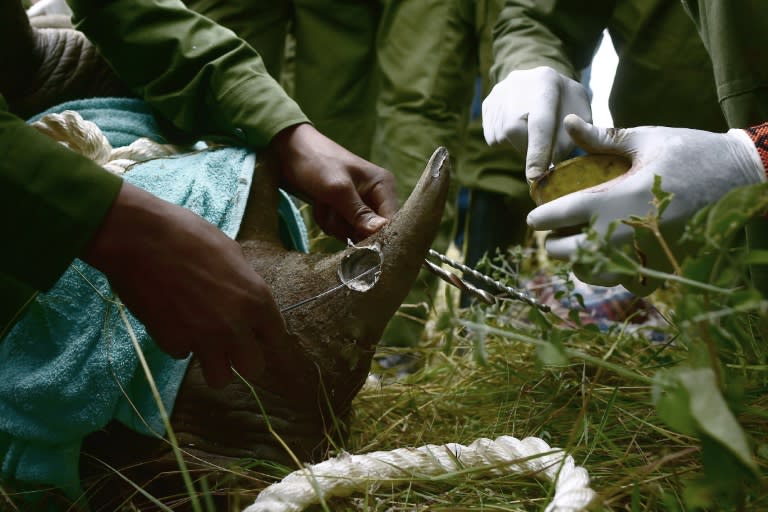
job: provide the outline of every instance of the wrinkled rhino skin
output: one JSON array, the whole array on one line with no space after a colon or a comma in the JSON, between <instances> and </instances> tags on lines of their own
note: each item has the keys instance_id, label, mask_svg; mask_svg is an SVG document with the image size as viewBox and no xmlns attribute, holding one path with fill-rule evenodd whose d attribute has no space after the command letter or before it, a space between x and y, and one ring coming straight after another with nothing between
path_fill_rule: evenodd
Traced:
<instances>
[{"instance_id":1,"label":"wrinkled rhino skin","mask_svg":"<svg viewBox=\"0 0 768 512\"><path fill-rule=\"evenodd\" d=\"M0 93L4 96L11 112L25 119L67 101L91 97L126 96L134 95L121 82L97 50L82 33L66 26L61 16L47 16L36 19L33 27L19 1L0 2L0 30L9 30L8 40L14 41L14 47L0 48Z\"/></svg>"},{"instance_id":2,"label":"wrinkled rhino skin","mask_svg":"<svg viewBox=\"0 0 768 512\"><path fill-rule=\"evenodd\" d=\"M284 345L267 350L264 374L249 385L239 380L219 391L206 386L199 366L193 362L183 382L172 415L172 425L180 446L188 453L187 463L196 471L208 474L209 485L220 485L230 477L225 473L212 470L210 463L225 467L243 459L267 460L295 467L295 461L310 462L325 459L329 445L343 445L347 430L345 424L352 400L366 379L376 345L386 325L404 299L417 274L438 227L447 191L449 168L448 152L441 148L435 152L410 198L388 225L377 234L335 255L305 254L285 250L278 240L276 178L271 165L262 163L256 171L259 180L253 185L239 239L247 258L270 285L281 309L339 284L338 268L348 255L366 251L365 246L381 247L381 275L373 287L363 292L345 288L284 314L291 337ZM107 429L91 436L84 444L83 475L92 481L95 475L104 475L104 466L94 462L93 456L118 468L135 467L126 474L158 496L183 495L178 469L166 441L142 437L114 424ZM109 510L117 493L115 485L106 485L91 500L95 509ZM261 484L251 479L244 486L257 490ZM269 206L250 209L251 204ZM165 471L168 478L157 477Z\"/></svg>"}]
</instances>

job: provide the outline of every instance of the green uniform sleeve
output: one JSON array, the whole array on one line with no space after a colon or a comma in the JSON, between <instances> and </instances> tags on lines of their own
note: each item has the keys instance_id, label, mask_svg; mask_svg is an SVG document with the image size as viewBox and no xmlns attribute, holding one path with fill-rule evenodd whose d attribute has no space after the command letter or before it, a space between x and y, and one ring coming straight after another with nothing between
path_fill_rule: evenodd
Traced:
<instances>
[{"instance_id":1,"label":"green uniform sleeve","mask_svg":"<svg viewBox=\"0 0 768 512\"><path fill-rule=\"evenodd\" d=\"M7 112L3 100L0 104L0 167L0 210L4 228L5 250L0 251L0 270L38 289L46 289L52 285L71 262L84 248L101 222L115 198L122 182L120 178L109 173L91 161L53 141L29 126L22 120Z\"/></svg>"},{"instance_id":2,"label":"green uniform sleeve","mask_svg":"<svg viewBox=\"0 0 768 512\"><path fill-rule=\"evenodd\" d=\"M69 150L33 129L22 120L9 113L4 98L0 96L0 206L0 216L4 242L0 257L0 338L37 290L45 290L52 286L76 256L81 253L108 211L123 181L89 160Z\"/></svg>"},{"instance_id":3,"label":"green uniform sleeve","mask_svg":"<svg viewBox=\"0 0 768 512\"><path fill-rule=\"evenodd\" d=\"M615 0L593 0L589 2L575 2L571 0L504 0L504 4L494 31L494 63L490 77L496 83L502 80L513 70L534 68L540 66L547 66L570 78L578 79L578 72L589 65L614 7Z\"/></svg>"},{"instance_id":4,"label":"green uniform sleeve","mask_svg":"<svg viewBox=\"0 0 768 512\"><path fill-rule=\"evenodd\" d=\"M696 26L712 60L719 102L730 127L744 128L762 123L768 118L768 45L765 40L765 34L768 27L768 2L728 2L713 0L684 0L683 4Z\"/></svg>"},{"instance_id":5,"label":"green uniform sleeve","mask_svg":"<svg viewBox=\"0 0 768 512\"><path fill-rule=\"evenodd\" d=\"M69 0L76 24L98 48L123 81L164 116L184 131L199 135L236 136L252 147L265 147L277 132L289 126L308 121L297 105L267 72L259 55L231 31L188 9L179 0Z\"/></svg>"}]
</instances>

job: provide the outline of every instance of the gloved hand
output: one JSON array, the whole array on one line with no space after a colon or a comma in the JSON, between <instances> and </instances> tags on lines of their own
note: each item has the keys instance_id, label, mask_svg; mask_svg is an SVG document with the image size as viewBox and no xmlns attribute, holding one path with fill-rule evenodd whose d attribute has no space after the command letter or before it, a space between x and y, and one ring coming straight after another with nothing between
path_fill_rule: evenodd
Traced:
<instances>
[{"instance_id":1,"label":"gloved hand","mask_svg":"<svg viewBox=\"0 0 768 512\"><path fill-rule=\"evenodd\" d=\"M528 223L536 230L560 230L593 222L594 230L605 235L611 222L634 215L645 216L652 210L652 189L655 174L661 177L661 189L675 195L660 219L662 234L673 252L681 247L677 243L686 223L695 212L718 199L731 189L765 181L765 171L754 144L744 130L733 129L724 134L697 130L649 126L626 129L601 129L585 122L576 115L568 115L563 122L567 132L579 146L591 153L617 154L627 156L633 164L627 173L606 183L567 195L536 208L528 216ZM640 236L636 241L645 267L667 270L668 260L652 237ZM586 234L549 238L546 244L547 251L553 258L569 258L585 240ZM602 274L598 276L578 275L585 281L608 286L620 283L635 293L648 293L653 290L638 281L622 276ZM609 242L618 247L633 242L633 228L619 223Z\"/></svg>"},{"instance_id":2,"label":"gloved hand","mask_svg":"<svg viewBox=\"0 0 768 512\"><path fill-rule=\"evenodd\" d=\"M526 177L529 182L546 172L551 163L556 163L568 157L575 145L565 131L561 120L570 112L591 121L591 110L589 96L583 85L548 67L538 67L533 69L512 71L506 78L495 86L483 102L482 109L483 128L486 142L490 144L509 142L522 154L526 155Z\"/></svg>"}]
</instances>

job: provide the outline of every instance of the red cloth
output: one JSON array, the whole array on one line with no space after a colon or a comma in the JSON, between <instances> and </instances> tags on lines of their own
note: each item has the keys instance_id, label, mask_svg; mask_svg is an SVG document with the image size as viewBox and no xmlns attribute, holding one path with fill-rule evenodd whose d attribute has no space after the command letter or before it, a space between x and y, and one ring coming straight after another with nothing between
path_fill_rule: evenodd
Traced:
<instances>
[{"instance_id":1,"label":"red cloth","mask_svg":"<svg viewBox=\"0 0 768 512\"><path fill-rule=\"evenodd\" d=\"M768 177L768 122L759 125L745 129L745 131L753 141L760 157L767 177Z\"/></svg>"}]
</instances>

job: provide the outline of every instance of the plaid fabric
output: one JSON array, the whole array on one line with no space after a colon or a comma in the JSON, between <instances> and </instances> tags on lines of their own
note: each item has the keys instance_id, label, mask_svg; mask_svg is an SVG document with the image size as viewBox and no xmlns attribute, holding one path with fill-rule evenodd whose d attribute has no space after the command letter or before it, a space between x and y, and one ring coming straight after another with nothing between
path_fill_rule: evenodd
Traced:
<instances>
[{"instance_id":1,"label":"plaid fabric","mask_svg":"<svg viewBox=\"0 0 768 512\"><path fill-rule=\"evenodd\" d=\"M768 176L768 122L752 127L748 128L745 130L753 141L760 156L767 178Z\"/></svg>"},{"instance_id":2,"label":"plaid fabric","mask_svg":"<svg viewBox=\"0 0 768 512\"><path fill-rule=\"evenodd\" d=\"M579 280L572 274L568 277L572 282L570 288L559 278L544 272L539 272L524 286L533 292L539 301L550 306L555 314L566 322L576 321L573 312L578 316L577 322L582 325L596 324L603 332L619 326L626 332L638 332L651 341L661 342L667 340L665 329L668 324L662 315L648 299L635 296L621 286L609 287L592 286Z\"/></svg>"}]
</instances>

